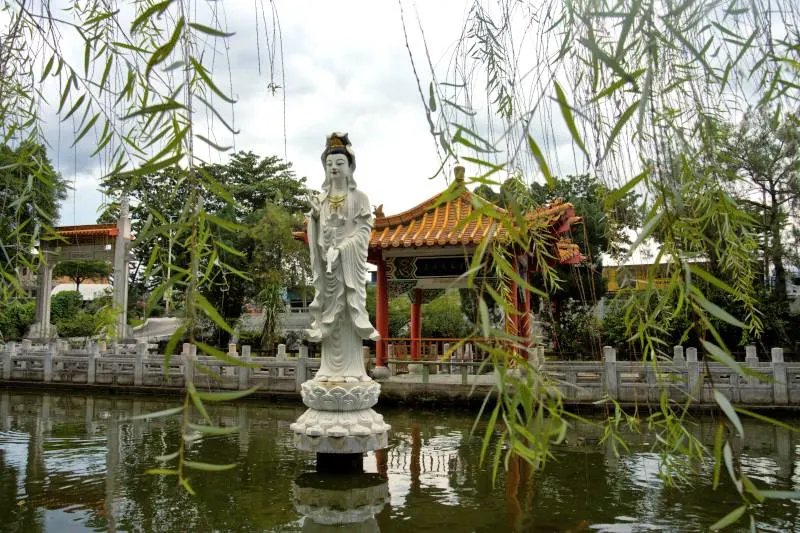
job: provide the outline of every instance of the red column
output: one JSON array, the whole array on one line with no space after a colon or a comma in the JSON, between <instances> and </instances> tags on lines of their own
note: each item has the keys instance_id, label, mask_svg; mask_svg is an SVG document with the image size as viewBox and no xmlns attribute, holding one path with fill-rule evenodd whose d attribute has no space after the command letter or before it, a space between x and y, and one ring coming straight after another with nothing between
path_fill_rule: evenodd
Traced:
<instances>
[{"instance_id":1,"label":"red column","mask_svg":"<svg viewBox=\"0 0 800 533\"><path fill-rule=\"evenodd\" d=\"M387 344L385 340L389 336L388 325L388 285L385 260L380 256L376 262L377 267L376 300L376 328L381 335L381 339L376 345L376 366L386 366L386 362L388 357L388 352Z\"/></svg>"},{"instance_id":2,"label":"red column","mask_svg":"<svg viewBox=\"0 0 800 533\"><path fill-rule=\"evenodd\" d=\"M510 284L510 297L509 306L514 312L507 317L506 324L506 332L512 335L519 335L519 314L519 296L518 285L516 281L512 280ZM512 267L516 273L518 271L518 262L515 254L512 259Z\"/></svg>"},{"instance_id":3,"label":"red column","mask_svg":"<svg viewBox=\"0 0 800 533\"><path fill-rule=\"evenodd\" d=\"M531 343L531 309L532 295L530 290L526 287L524 290L524 299L521 311L522 312L521 319L521 335L525 338L524 342L527 347L530 347ZM524 279L529 283L531 283L531 279L530 275L529 266L525 266ZM529 352L525 352L526 359Z\"/></svg>"},{"instance_id":4,"label":"red column","mask_svg":"<svg viewBox=\"0 0 800 533\"><path fill-rule=\"evenodd\" d=\"M413 360L416 360L420 358L420 344L419 339L421 336L421 316L422 294L421 289L415 288L413 294L413 301L411 307L411 322L410 326L411 344L411 355Z\"/></svg>"}]
</instances>

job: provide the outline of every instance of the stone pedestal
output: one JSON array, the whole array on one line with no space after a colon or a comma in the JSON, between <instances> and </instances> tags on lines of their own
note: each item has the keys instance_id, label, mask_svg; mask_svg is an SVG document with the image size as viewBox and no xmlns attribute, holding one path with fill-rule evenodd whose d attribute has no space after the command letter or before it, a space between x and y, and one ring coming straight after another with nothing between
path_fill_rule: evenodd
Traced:
<instances>
[{"instance_id":1,"label":"stone pedestal","mask_svg":"<svg viewBox=\"0 0 800 533\"><path fill-rule=\"evenodd\" d=\"M361 532L376 532L380 530L374 516L381 511L389 500L388 484L386 479L376 474L361 474L345 476L331 476L315 473L307 473L299 476L293 484L293 501L296 511L305 517L302 530L308 532L333 531L342 531L344 526L346 531Z\"/></svg>"},{"instance_id":2,"label":"stone pedestal","mask_svg":"<svg viewBox=\"0 0 800 533\"><path fill-rule=\"evenodd\" d=\"M295 446L300 450L322 454L360 454L388 447L388 433L390 426L384 422L383 417L371 408L377 403L380 392L380 384L374 381L350 383L340 382L320 382L311 380L303 383L301 387L301 393L304 404L309 408L290 428L294 434Z\"/></svg>"}]
</instances>

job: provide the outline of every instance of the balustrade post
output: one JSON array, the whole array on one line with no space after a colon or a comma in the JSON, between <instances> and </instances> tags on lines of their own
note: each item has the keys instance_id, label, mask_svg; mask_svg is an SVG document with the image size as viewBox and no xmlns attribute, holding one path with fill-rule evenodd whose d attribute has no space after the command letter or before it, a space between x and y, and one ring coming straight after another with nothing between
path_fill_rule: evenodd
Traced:
<instances>
[{"instance_id":1,"label":"balustrade post","mask_svg":"<svg viewBox=\"0 0 800 533\"><path fill-rule=\"evenodd\" d=\"M287 360L286 349L286 345L281 343L277 347L276 357L276 361L283 361ZM286 369L285 367L278 367L278 377L285 377L285 373Z\"/></svg>"},{"instance_id":2,"label":"balustrade post","mask_svg":"<svg viewBox=\"0 0 800 533\"><path fill-rule=\"evenodd\" d=\"M134 386L142 386L144 383L144 360L147 354L147 344L143 342L136 344L136 351L134 365Z\"/></svg>"},{"instance_id":3,"label":"balustrade post","mask_svg":"<svg viewBox=\"0 0 800 533\"><path fill-rule=\"evenodd\" d=\"M443 343L442 357L447 356L446 362L441 365L440 371L444 372L446 367L448 374L452 374L454 368L452 364L446 364L448 363L452 363L454 354L450 353L451 347L450 343Z\"/></svg>"},{"instance_id":4,"label":"balustrade post","mask_svg":"<svg viewBox=\"0 0 800 533\"><path fill-rule=\"evenodd\" d=\"M3 353L2 362L2 380L11 380L12 376L13 358L16 354L17 344L12 341L7 343L5 349Z\"/></svg>"},{"instance_id":5,"label":"balustrade post","mask_svg":"<svg viewBox=\"0 0 800 533\"><path fill-rule=\"evenodd\" d=\"M193 383L194 359L193 351L196 353L196 348L190 343L183 343L182 356L184 364L184 387L188 387L189 383ZM193 346L195 350L192 350Z\"/></svg>"},{"instance_id":6,"label":"balustrade post","mask_svg":"<svg viewBox=\"0 0 800 533\"><path fill-rule=\"evenodd\" d=\"M301 392L301 385L306 381L307 367L308 357L299 357L294 361L296 361L295 372L295 380L296 392Z\"/></svg>"},{"instance_id":7,"label":"balustrade post","mask_svg":"<svg viewBox=\"0 0 800 533\"><path fill-rule=\"evenodd\" d=\"M673 364L682 366L685 365L686 361L684 357L684 350L682 346L673 346Z\"/></svg>"},{"instance_id":8,"label":"balustrade post","mask_svg":"<svg viewBox=\"0 0 800 533\"><path fill-rule=\"evenodd\" d=\"M424 384L429 384L430 365L423 363L418 363L418 365L422 367L422 383Z\"/></svg>"},{"instance_id":9,"label":"balustrade post","mask_svg":"<svg viewBox=\"0 0 800 533\"><path fill-rule=\"evenodd\" d=\"M58 349L57 345L57 341L52 341L48 343L46 352L45 352L42 365L43 365L43 382L48 383L52 382L53 364L53 359L56 354Z\"/></svg>"},{"instance_id":10,"label":"balustrade post","mask_svg":"<svg viewBox=\"0 0 800 533\"><path fill-rule=\"evenodd\" d=\"M464 365L461 365L461 384L463 385L467 385L468 383L468 367L466 364L462 364Z\"/></svg>"},{"instance_id":11,"label":"balustrade post","mask_svg":"<svg viewBox=\"0 0 800 533\"><path fill-rule=\"evenodd\" d=\"M697 350L695 347L691 347L686 350L687 368L687 393L696 397L697 399L702 400L702 392L699 387L700 381L700 368L697 356Z\"/></svg>"},{"instance_id":12,"label":"balustrade post","mask_svg":"<svg viewBox=\"0 0 800 533\"><path fill-rule=\"evenodd\" d=\"M618 396L618 379L617 372L616 349L610 346L603 346L604 366L604 380L606 392L612 399L616 399Z\"/></svg>"},{"instance_id":13,"label":"balustrade post","mask_svg":"<svg viewBox=\"0 0 800 533\"><path fill-rule=\"evenodd\" d=\"M773 402L777 405L788 405L788 386L786 364L784 361L784 356L783 349L779 347L775 347L771 349L771 363L773 371Z\"/></svg>"},{"instance_id":14,"label":"balustrade post","mask_svg":"<svg viewBox=\"0 0 800 533\"><path fill-rule=\"evenodd\" d=\"M303 345L302 344L299 348L299 358L308 358L308 353L309 351L307 346Z\"/></svg>"},{"instance_id":15,"label":"balustrade post","mask_svg":"<svg viewBox=\"0 0 800 533\"><path fill-rule=\"evenodd\" d=\"M23 339L21 346L20 355L25 356L30 356L32 349L32 341L28 339ZM20 361L19 367L20 365L21 370L26 371L28 370L28 361Z\"/></svg>"},{"instance_id":16,"label":"balustrade post","mask_svg":"<svg viewBox=\"0 0 800 533\"><path fill-rule=\"evenodd\" d=\"M90 343L87 358L87 385L94 385L96 381L96 359L100 354L100 346L95 343Z\"/></svg>"},{"instance_id":17,"label":"balustrade post","mask_svg":"<svg viewBox=\"0 0 800 533\"><path fill-rule=\"evenodd\" d=\"M395 354L394 353L394 348L395 348L394 344L388 344L387 342L386 353L387 361L394 361ZM397 364L393 362L389 363L390 372L390 376L397 375Z\"/></svg>"},{"instance_id":18,"label":"balustrade post","mask_svg":"<svg viewBox=\"0 0 800 533\"><path fill-rule=\"evenodd\" d=\"M237 370L238 384L239 390L245 390L249 388L250 373L251 369L249 366L239 366ZM246 345L242 347L242 354L241 358L244 363L250 363L250 345Z\"/></svg>"},{"instance_id":19,"label":"balustrade post","mask_svg":"<svg viewBox=\"0 0 800 533\"><path fill-rule=\"evenodd\" d=\"M759 360L758 359L756 346L750 345L745 347L746 356L745 359L746 364L750 365L754 365L758 364Z\"/></svg>"}]
</instances>

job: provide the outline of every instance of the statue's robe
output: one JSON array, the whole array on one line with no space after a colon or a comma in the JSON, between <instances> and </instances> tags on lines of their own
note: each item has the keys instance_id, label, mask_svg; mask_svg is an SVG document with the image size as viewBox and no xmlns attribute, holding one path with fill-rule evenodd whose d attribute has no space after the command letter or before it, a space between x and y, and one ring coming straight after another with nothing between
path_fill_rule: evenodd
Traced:
<instances>
[{"instance_id":1,"label":"statue's robe","mask_svg":"<svg viewBox=\"0 0 800 533\"><path fill-rule=\"evenodd\" d=\"M350 189L343 205L337 209L332 206L327 193L320 193L320 212L318 218L310 216L307 221L307 227L315 297L309 308L312 318L311 327L308 331L309 341L322 341L322 359L317 378L365 378L361 346L364 339L379 340L379 335L370 322L366 309L366 286L368 274L366 264L367 251L372 227L372 214L367 196L356 189ZM328 273L327 253L331 245L339 250L339 256Z\"/></svg>"}]
</instances>

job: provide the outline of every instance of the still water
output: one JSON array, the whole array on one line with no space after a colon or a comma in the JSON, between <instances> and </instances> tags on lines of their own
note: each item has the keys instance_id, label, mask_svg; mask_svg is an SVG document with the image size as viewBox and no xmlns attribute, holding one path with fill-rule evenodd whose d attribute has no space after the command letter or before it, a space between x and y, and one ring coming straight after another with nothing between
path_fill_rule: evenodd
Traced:
<instances>
[{"instance_id":1,"label":"still water","mask_svg":"<svg viewBox=\"0 0 800 533\"><path fill-rule=\"evenodd\" d=\"M133 416L178 405L178 399L117 396L85 396L78 393L38 394L13 390L0 392L0 532L86 532L327 531L335 528L314 521L325 495L338 490L338 501L364 505L361 490L388 489L385 501L373 502L366 522L337 529L341 531L462 532L576 532L701 531L739 504L730 483L712 492L708 470L678 488L667 487L658 476L659 458L650 451L649 436L638 436L631 452L618 458L606 447L597 445L597 430L577 427L544 470L530 477L524 465L514 463L493 485L490 474L479 464L480 438L470 436L474 415L464 412L381 409L392 428L388 451L365 458L366 475L345 488L322 483L323 494L308 488L315 457L294 450L289 425L304 411L302 406L253 401L216 407L211 414L217 424L241 427L236 434L202 438L191 445L190 459L220 463L237 462L235 470L213 474L197 473L191 478L198 495L193 498L176 486L175 479L142 474L144 470L157 465L153 457L174 451L179 434L178 420L126 420ZM759 423L747 423L739 450L743 468L758 483L767 483L780 490L800 490L800 435ZM761 531L800 531L800 501L772 501L755 509L756 523ZM714 421L700 419L696 431L710 441ZM749 531L745 518L729 531Z\"/></svg>"}]
</instances>

